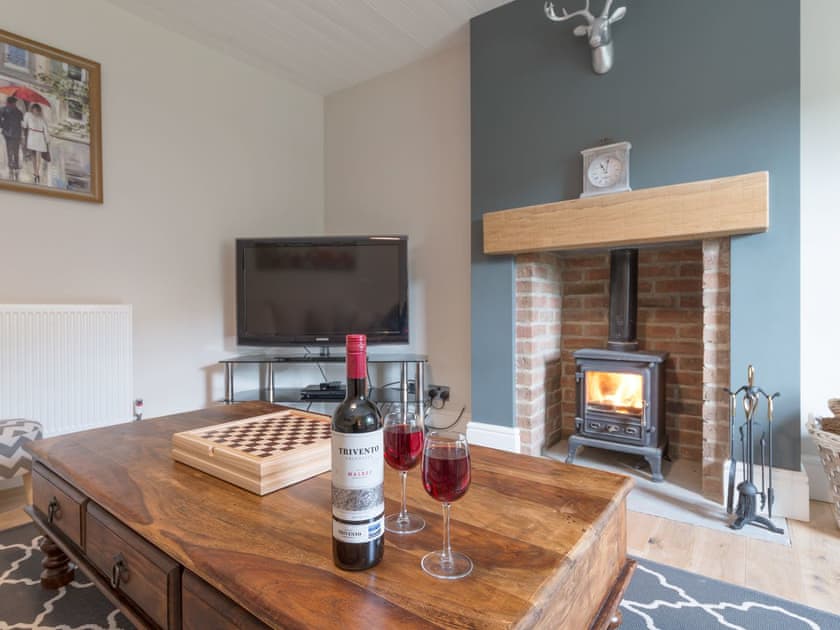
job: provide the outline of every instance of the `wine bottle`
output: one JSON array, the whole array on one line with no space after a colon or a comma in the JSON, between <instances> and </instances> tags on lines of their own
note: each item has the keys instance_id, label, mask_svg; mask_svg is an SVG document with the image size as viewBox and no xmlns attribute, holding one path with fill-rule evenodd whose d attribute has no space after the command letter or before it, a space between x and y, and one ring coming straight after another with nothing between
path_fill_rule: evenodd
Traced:
<instances>
[{"instance_id":1,"label":"wine bottle","mask_svg":"<svg viewBox=\"0 0 840 630\"><path fill-rule=\"evenodd\" d=\"M347 570L363 570L373 567L381 561L384 549L384 455L382 419L377 408L367 397L366 384L366 337L362 335L347 335L346 340L347 389L345 399L335 411L332 421L332 482L333 558L337 567Z\"/></svg>"}]
</instances>

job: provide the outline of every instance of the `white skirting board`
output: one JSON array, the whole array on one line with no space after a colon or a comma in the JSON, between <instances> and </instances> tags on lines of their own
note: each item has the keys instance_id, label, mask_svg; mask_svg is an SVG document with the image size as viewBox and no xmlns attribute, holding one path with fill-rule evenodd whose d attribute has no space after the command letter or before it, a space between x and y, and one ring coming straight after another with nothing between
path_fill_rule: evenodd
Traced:
<instances>
[{"instance_id":1,"label":"white skirting board","mask_svg":"<svg viewBox=\"0 0 840 630\"><path fill-rule=\"evenodd\" d=\"M810 482L810 495L811 499L819 501L829 502L833 501L828 479L819 456L813 453L802 453L802 462Z\"/></svg>"},{"instance_id":2,"label":"white skirting board","mask_svg":"<svg viewBox=\"0 0 840 630\"><path fill-rule=\"evenodd\" d=\"M471 444L488 447L511 452L519 453L521 444L520 435L520 430L515 427L508 427L472 421L467 424L467 440Z\"/></svg>"},{"instance_id":3,"label":"white skirting board","mask_svg":"<svg viewBox=\"0 0 840 630\"><path fill-rule=\"evenodd\" d=\"M809 480L804 468L799 471L795 471L778 468L773 468L773 482L775 498L773 509L773 516L785 517L806 522L810 520L809 489ZM725 460L723 467L723 492L725 505L728 491L728 482L729 460ZM757 465L754 468L754 482L760 490L761 484L761 467ZM743 479L741 463L736 463L735 488ZM734 501L737 505L737 494Z\"/></svg>"}]
</instances>

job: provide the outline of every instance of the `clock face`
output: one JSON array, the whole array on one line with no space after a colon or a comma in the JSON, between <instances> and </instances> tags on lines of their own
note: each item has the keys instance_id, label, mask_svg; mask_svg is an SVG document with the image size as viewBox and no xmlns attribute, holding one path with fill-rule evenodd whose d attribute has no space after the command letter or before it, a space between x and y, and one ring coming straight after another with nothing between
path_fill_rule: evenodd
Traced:
<instances>
[{"instance_id":1,"label":"clock face","mask_svg":"<svg viewBox=\"0 0 840 630\"><path fill-rule=\"evenodd\" d=\"M594 157L587 171L587 176L591 184L598 188L608 188L617 184L621 179L624 169L624 165L623 161L614 155Z\"/></svg>"}]
</instances>

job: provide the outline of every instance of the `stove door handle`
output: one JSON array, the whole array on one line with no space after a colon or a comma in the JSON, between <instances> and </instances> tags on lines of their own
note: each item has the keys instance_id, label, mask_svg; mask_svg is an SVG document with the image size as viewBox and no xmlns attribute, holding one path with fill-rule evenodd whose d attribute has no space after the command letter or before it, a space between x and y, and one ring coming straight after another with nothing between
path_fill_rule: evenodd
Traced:
<instances>
[{"instance_id":1,"label":"stove door handle","mask_svg":"<svg viewBox=\"0 0 840 630\"><path fill-rule=\"evenodd\" d=\"M641 426L644 427L649 424L649 420L650 406L647 400L643 400L642 403L643 411L641 417Z\"/></svg>"}]
</instances>

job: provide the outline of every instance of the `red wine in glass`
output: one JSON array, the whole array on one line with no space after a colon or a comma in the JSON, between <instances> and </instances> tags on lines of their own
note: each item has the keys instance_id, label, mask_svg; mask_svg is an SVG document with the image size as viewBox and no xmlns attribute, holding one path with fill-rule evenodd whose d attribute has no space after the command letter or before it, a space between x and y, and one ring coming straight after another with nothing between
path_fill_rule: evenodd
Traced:
<instances>
[{"instance_id":1,"label":"red wine in glass","mask_svg":"<svg viewBox=\"0 0 840 630\"><path fill-rule=\"evenodd\" d=\"M418 532L425 527L424 519L418 515L409 513L406 506L406 487L408 471L417 465L423 450L424 434L422 422L414 412L403 406L394 406L385 418L384 427L384 458L388 465L400 472L402 490L401 497L401 508L399 513L385 516L385 531L395 534L409 534Z\"/></svg>"},{"instance_id":2,"label":"red wine in glass","mask_svg":"<svg viewBox=\"0 0 840 630\"><path fill-rule=\"evenodd\" d=\"M468 444L465 436L460 433L441 431L433 431L426 437L422 465L422 476L424 488L429 495L442 503L444 520L443 527L443 550L428 553L422 559L421 566L426 573L440 579L457 579L465 577L471 573L474 565L471 559L465 554L452 551L450 543L450 504L465 495L471 483L471 467Z\"/></svg>"},{"instance_id":3,"label":"red wine in glass","mask_svg":"<svg viewBox=\"0 0 840 630\"><path fill-rule=\"evenodd\" d=\"M423 431L421 427L407 423L400 423L386 426L384 433L385 459L389 466L400 471L409 471L419 463L423 447Z\"/></svg>"},{"instance_id":4,"label":"red wine in glass","mask_svg":"<svg viewBox=\"0 0 840 630\"><path fill-rule=\"evenodd\" d=\"M423 479L425 489L429 495L437 501L451 503L461 498L467 491L471 480L469 455L466 449L461 446L433 446L426 451Z\"/></svg>"}]
</instances>

